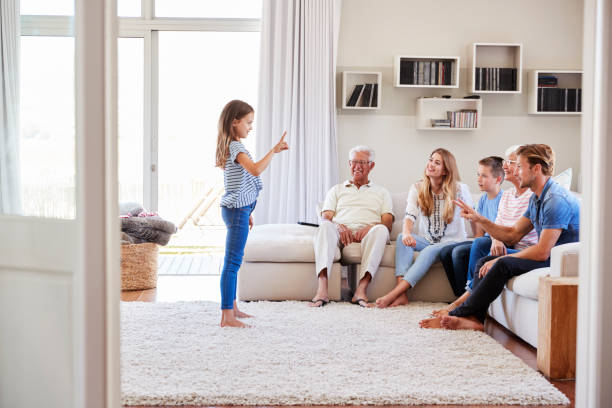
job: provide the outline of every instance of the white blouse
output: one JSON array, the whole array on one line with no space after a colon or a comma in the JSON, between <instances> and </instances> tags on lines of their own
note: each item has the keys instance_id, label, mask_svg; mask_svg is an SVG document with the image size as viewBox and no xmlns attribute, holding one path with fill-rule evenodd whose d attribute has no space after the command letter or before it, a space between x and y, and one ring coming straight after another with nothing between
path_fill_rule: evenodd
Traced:
<instances>
[{"instance_id":1,"label":"white blouse","mask_svg":"<svg viewBox=\"0 0 612 408\"><path fill-rule=\"evenodd\" d=\"M418 201L418 194L417 185L416 183L411 186L408 194L405 218L409 218L413 220L412 234L421 236L431 243L461 241L467 240L467 235L465 221L460 215L460 207L455 205L453 220L448 224L444 221L442 216L444 208L444 196L441 194L434 194L434 209L429 217L423 214L417 203ZM469 206L473 207L472 197L466 184L462 183L458 183L457 198L459 198Z\"/></svg>"}]
</instances>

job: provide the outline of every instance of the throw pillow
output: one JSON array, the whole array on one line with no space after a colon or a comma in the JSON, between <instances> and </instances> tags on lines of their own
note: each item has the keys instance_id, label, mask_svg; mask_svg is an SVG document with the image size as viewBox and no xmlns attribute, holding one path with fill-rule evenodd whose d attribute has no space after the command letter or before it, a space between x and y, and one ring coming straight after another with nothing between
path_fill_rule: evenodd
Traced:
<instances>
[{"instance_id":1,"label":"throw pillow","mask_svg":"<svg viewBox=\"0 0 612 408\"><path fill-rule=\"evenodd\" d=\"M569 168L553 177L554 178L552 179L558 183L569 191L571 189L572 175L572 168Z\"/></svg>"}]
</instances>

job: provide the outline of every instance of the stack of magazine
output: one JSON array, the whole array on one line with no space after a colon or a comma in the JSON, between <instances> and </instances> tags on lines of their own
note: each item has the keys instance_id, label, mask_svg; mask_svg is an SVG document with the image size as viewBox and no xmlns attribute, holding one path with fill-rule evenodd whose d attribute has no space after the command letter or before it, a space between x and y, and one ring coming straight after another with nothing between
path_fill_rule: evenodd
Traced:
<instances>
[{"instance_id":1,"label":"stack of magazine","mask_svg":"<svg viewBox=\"0 0 612 408\"><path fill-rule=\"evenodd\" d=\"M346 104L347 107L377 107L378 97L378 83L370 84L356 84Z\"/></svg>"},{"instance_id":2,"label":"stack of magazine","mask_svg":"<svg viewBox=\"0 0 612 408\"><path fill-rule=\"evenodd\" d=\"M455 128L476 128L478 125L478 117L477 110L469 109L463 109L459 111L447 111L447 118L446 121L450 122L448 127ZM443 127L441 126L434 126L432 122L432 127Z\"/></svg>"}]
</instances>

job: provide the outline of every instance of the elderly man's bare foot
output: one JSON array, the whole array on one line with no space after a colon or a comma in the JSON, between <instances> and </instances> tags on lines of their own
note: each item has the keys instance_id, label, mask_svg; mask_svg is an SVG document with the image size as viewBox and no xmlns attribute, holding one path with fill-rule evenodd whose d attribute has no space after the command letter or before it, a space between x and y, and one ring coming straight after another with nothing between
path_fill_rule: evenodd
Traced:
<instances>
[{"instance_id":1,"label":"elderly man's bare foot","mask_svg":"<svg viewBox=\"0 0 612 408\"><path fill-rule=\"evenodd\" d=\"M407 294L404 292L395 299L389 306L389 307L393 307L405 305L409 304L409 300Z\"/></svg>"},{"instance_id":2,"label":"elderly man's bare foot","mask_svg":"<svg viewBox=\"0 0 612 408\"><path fill-rule=\"evenodd\" d=\"M471 330L484 331L484 325L476 319L471 317L445 316L441 318L441 327L445 329L456 330Z\"/></svg>"},{"instance_id":3,"label":"elderly man's bare foot","mask_svg":"<svg viewBox=\"0 0 612 408\"><path fill-rule=\"evenodd\" d=\"M436 328L437 329L441 328L441 317L432 317L434 318L430 318L424 319L419 322L419 326L422 328L428 328L432 329Z\"/></svg>"},{"instance_id":4,"label":"elderly man's bare foot","mask_svg":"<svg viewBox=\"0 0 612 408\"><path fill-rule=\"evenodd\" d=\"M391 294L387 294L387 295L381 297L377 299L376 298L375 304L376 302L376 307L381 308L387 308L395 299Z\"/></svg>"},{"instance_id":5,"label":"elderly man's bare foot","mask_svg":"<svg viewBox=\"0 0 612 408\"><path fill-rule=\"evenodd\" d=\"M225 319L227 320L222 319L220 325L222 327L227 327L246 328L250 328L251 326L240 321L236 319Z\"/></svg>"}]
</instances>

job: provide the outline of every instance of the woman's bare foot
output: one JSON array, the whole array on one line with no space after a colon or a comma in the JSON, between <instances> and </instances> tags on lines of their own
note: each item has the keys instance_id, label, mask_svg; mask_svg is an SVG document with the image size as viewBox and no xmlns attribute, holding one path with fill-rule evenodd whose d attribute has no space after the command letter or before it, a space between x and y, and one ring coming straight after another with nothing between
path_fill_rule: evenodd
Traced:
<instances>
[{"instance_id":1,"label":"woman's bare foot","mask_svg":"<svg viewBox=\"0 0 612 408\"><path fill-rule=\"evenodd\" d=\"M470 317L445 316L441 318L441 327L445 329L456 330L471 330L484 331L484 325L479 321L476 318Z\"/></svg>"},{"instance_id":2,"label":"woman's bare foot","mask_svg":"<svg viewBox=\"0 0 612 408\"><path fill-rule=\"evenodd\" d=\"M394 307L398 306L405 305L409 304L409 300L407 294L404 292L395 299L389 306L390 307Z\"/></svg>"},{"instance_id":3,"label":"woman's bare foot","mask_svg":"<svg viewBox=\"0 0 612 408\"><path fill-rule=\"evenodd\" d=\"M421 320L419 323L419 327L424 328L437 329L441 328L441 317L432 317L434 318L429 318Z\"/></svg>"},{"instance_id":4,"label":"woman's bare foot","mask_svg":"<svg viewBox=\"0 0 612 408\"><path fill-rule=\"evenodd\" d=\"M326 298L320 298L316 296L308 303L309 308L310 307L322 307L329 303L329 298L325 297Z\"/></svg>"},{"instance_id":5,"label":"woman's bare foot","mask_svg":"<svg viewBox=\"0 0 612 408\"><path fill-rule=\"evenodd\" d=\"M395 297L390 293L388 294L377 299L376 298L375 304L376 302L376 307L381 308L385 308L389 306L395 299Z\"/></svg>"},{"instance_id":6,"label":"woman's bare foot","mask_svg":"<svg viewBox=\"0 0 612 408\"><path fill-rule=\"evenodd\" d=\"M238 306L236 301L234 301L234 312L235 318L253 318L254 316L248 314L238 309Z\"/></svg>"}]
</instances>

